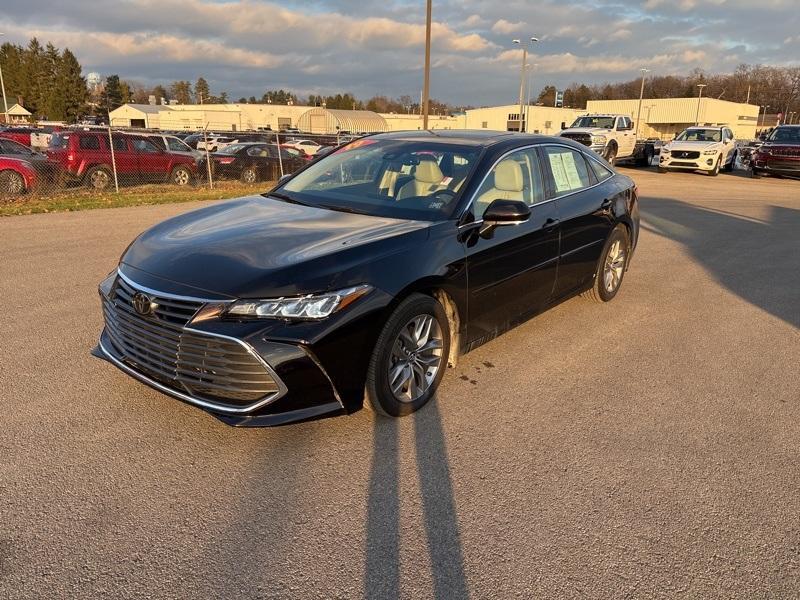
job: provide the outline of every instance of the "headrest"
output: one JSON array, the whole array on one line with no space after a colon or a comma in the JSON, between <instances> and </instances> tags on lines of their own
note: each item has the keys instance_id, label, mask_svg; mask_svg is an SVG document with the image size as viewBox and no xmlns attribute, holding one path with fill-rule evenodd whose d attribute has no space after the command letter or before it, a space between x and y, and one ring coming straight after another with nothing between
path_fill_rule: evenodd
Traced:
<instances>
[{"instance_id":1,"label":"headrest","mask_svg":"<svg viewBox=\"0 0 800 600\"><path fill-rule=\"evenodd\" d=\"M499 190L503 191L518 192L523 190L523 179L521 166L515 160L503 160L496 168L494 178L495 180L494 187Z\"/></svg>"},{"instance_id":2,"label":"headrest","mask_svg":"<svg viewBox=\"0 0 800 600\"><path fill-rule=\"evenodd\" d=\"M414 174L416 181L423 183L439 183L443 180L443 175L437 163L433 160L422 159L417 166Z\"/></svg>"}]
</instances>

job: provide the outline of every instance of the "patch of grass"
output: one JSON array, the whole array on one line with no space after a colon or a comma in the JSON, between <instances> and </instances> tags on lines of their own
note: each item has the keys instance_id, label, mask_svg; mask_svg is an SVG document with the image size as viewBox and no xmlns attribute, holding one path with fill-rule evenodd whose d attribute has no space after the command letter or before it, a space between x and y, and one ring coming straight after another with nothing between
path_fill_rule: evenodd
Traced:
<instances>
[{"instance_id":1,"label":"patch of grass","mask_svg":"<svg viewBox=\"0 0 800 600\"><path fill-rule=\"evenodd\" d=\"M274 186L274 182L261 182L252 186L233 181L215 182L213 191L206 186L179 188L172 185L150 185L125 188L121 186L119 194L113 191L98 192L82 188L60 190L49 195L39 194L24 196L7 201L0 198L0 217L39 213L76 211L91 209L146 205L227 199L266 192Z\"/></svg>"}]
</instances>

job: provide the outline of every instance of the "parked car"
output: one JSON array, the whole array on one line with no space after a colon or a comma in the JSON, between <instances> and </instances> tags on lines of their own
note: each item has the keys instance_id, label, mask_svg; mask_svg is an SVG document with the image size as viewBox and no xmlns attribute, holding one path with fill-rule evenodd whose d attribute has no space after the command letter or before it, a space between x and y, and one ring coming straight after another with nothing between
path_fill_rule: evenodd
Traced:
<instances>
[{"instance_id":1,"label":"parked car","mask_svg":"<svg viewBox=\"0 0 800 600\"><path fill-rule=\"evenodd\" d=\"M35 169L37 173L37 185L45 187L55 187L61 182L61 168L59 163L50 159L44 154L40 153L13 140L0 138L0 157L19 159L24 161Z\"/></svg>"},{"instance_id":2,"label":"parked car","mask_svg":"<svg viewBox=\"0 0 800 600\"><path fill-rule=\"evenodd\" d=\"M294 148L302 151L306 154L310 156L314 156L324 146L312 140L305 139L303 140L296 140L286 143L285 146Z\"/></svg>"},{"instance_id":3,"label":"parked car","mask_svg":"<svg viewBox=\"0 0 800 600\"><path fill-rule=\"evenodd\" d=\"M689 127L682 132L672 141L661 148L658 171L664 173L670 170L702 171L711 176L719 175L720 170L731 171L735 168L735 164L738 151L732 130L728 127L704 127Z\"/></svg>"},{"instance_id":4,"label":"parked car","mask_svg":"<svg viewBox=\"0 0 800 600\"><path fill-rule=\"evenodd\" d=\"M578 117L570 127L561 131L560 136L577 141L590 148L598 154L602 156L611 164L622 161L633 161L636 166L649 166L652 158L656 153L655 148L651 140L638 140L636 136L635 124L629 116L616 114L591 114Z\"/></svg>"},{"instance_id":5,"label":"parked car","mask_svg":"<svg viewBox=\"0 0 800 600\"><path fill-rule=\"evenodd\" d=\"M31 145L31 134L36 132L35 128L27 127L11 127L4 130L0 131L0 137L13 140L25 146L30 147Z\"/></svg>"},{"instance_id":6,"label":"parked car","mask_svg":"<svg viewBox=\"0 0 800 600\"><path fill-rule=\"evenodd\" d=\"M193 149L182 140L174 135L170 135L159 133L149 133L147 134L142 134L162 150L177 154L185 155L197 160L203 156L203 152Z\"/></svg>"},{"instance_id":7,"label":"parked car","mask_svg":"<svg viewBox=\"0 0 800 600\"><path fill-rule=\"evenodd\" d=\"M764 143L754 151L750 164L750 173L752 177L759 177L763 174L770 174L795 177L800 177L800 125L781 125L772 130Z\"/></svg>"},{"instance_id":8,"label":"parked car","mask_svg":"<svg viewBox=\"0 0 800 600\"><path fill-rule=\"evenodd\" d=\"M200 139L196 145L196 149L200 151L205 151L206 149L210 152L216 152L223 149L229 145L234 144L239 142L238 137L232 136L219 136L215 135L213 136L209 136L205 139Z\"/></svg>"},{"instance_id":9,"label":"parked car","mask_svg":"<svg viewBox=\"0 0 800 600\"><path fill-rule=\"evenodd\" d=\"M150 182L171 182L180 186L192 184L197 174L196 162L193 157L161 150L146 137L139 134L113 133L114 160L118 179L137 183ZM111 151L108 134L90 130L62 132L54 134L47 152L48 156L60 164L67 178L96 189L106 189L114 183Z\"/></svg>"},{"instance_id":10,"label":"parked car","mask_svg":"<svg viewBox=\"0 0 800 600\"><path fill-rule=\"evenodd\" d=\"M0 202L18 196L36 188L39 180L39 175L37 170L29 161L19 158L8 156L0 156Z\"/></svg>"},{"instance_id":11,"label":"parked car","mask_svg":"<svg viewBox=\"0 0 800 600\"><path fill-rule=\"evenodd\" d=\"M217 177L226 178L237 178L246 183L254 183L260 181L278 180L280 176L281 161L284 173L293 173L307 164L307 160L299 155L293 149L281 148L281 160L278 160L278 148L275 144L255 143L238 143L228 146L223 150L211 155L213 171ZM204 168L204 160L200 168Z\"/></svg>"},{"instance_id":12,"label":"parked car","mask_svg":"<svg viewBox=\"0 0 800 600\"><path fill-rule=\"evenodd\" d=\"M401 416L413 412L433 398L446 370L464 353L579 292L603 303L616 297L639 237L639 214L636 185L587 148L563 138L476 131L386 133L359 140L307 166L268 193L217 204L167 220L140 235L125 251L116 270L98 287L106 323L95 353L135 378L163 392L206 409L232 425L273 425L357 410L364 401L382 415ZM516 368L536 368L535 361L521 361Z\"/></svg>"}]
</instances>

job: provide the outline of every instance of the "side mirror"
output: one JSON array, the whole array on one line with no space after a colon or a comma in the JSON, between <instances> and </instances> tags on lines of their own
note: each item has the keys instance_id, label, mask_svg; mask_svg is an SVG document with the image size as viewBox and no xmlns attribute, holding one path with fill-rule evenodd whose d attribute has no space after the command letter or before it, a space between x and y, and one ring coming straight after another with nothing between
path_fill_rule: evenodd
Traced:
<instances>
[{"instance_id":1,"label":"side mirror","mask_svg":"<svg viewBox=\"0 0 800 600\"><path fill-rule=\"evenodd\" d=\"M483 224L480 233L483 237L498 226L517 225L527 221L530 217L531 213L529 206L521 201L515 200L495 199L487 208L483 215Z\"/></svg>"}]
</instances>

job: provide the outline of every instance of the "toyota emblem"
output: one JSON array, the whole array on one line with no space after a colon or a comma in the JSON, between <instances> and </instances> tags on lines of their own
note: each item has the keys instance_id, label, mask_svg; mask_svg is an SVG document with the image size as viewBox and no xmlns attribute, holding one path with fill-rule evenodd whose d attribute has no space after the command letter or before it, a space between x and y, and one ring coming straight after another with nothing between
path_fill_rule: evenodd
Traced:
<instances>
[{"instance_id":1,"label":"toyota emblem","mask_svg":"<svg viewBox=\"0 0 800 600\"><path fill-rule=\"evenodd\" d=\"M137 314L144 316L152 315L155 310L158 306L149 296L143 293L137 291L132 298L132 305Z\"/></svg>"}]
</instances>

